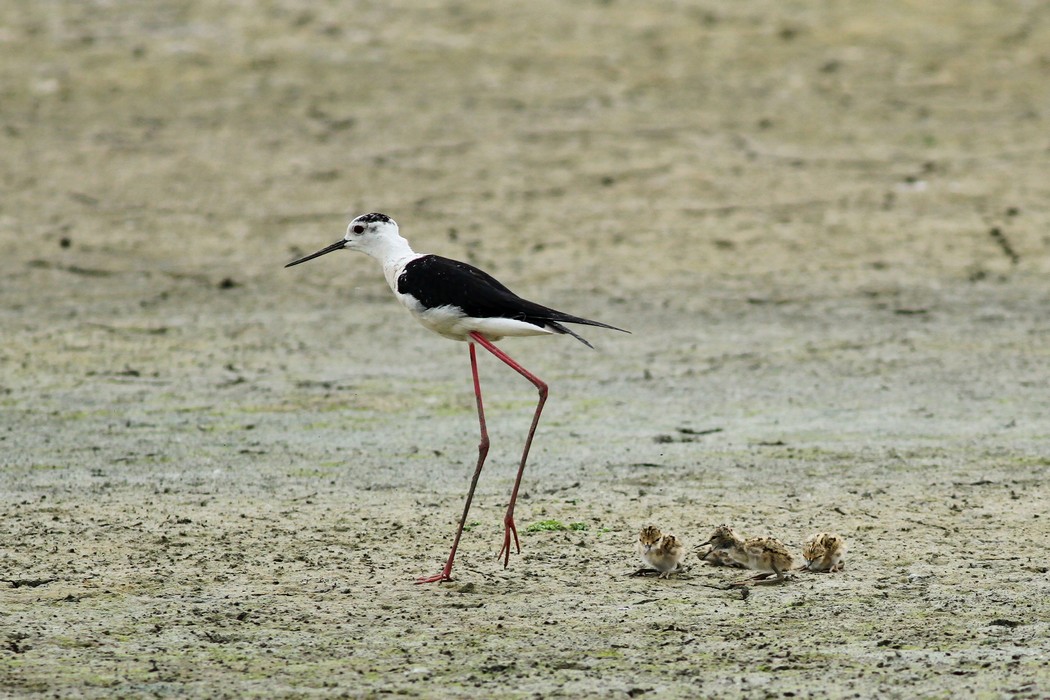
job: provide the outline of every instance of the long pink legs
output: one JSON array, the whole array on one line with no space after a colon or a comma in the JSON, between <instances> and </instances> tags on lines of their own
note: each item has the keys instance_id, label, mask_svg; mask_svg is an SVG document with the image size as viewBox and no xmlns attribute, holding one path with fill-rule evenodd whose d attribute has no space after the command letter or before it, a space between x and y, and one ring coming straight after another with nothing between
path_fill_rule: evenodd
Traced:
<instances>
[{"instance_id":1,"label":"long pink legs","mask_svg":"<svg viewBox=\"0 0 1050 700\"><path fill-rule=\"evenodd\" d=\"M427 583L451 580L451 571L458 546L466 521L477 483L480 476L489 447L489 439L486 427L474 343L469 343L469 350L480 428L481 437L478 448L479 452L477 464L470 485L462 514L449 557L441 573L430 577L422 577L417 579L417 583Z\"/></svg>"},{"instance_id":2,"label":"long pink legs","mask_svg":"<svg viewBox=\"0 0 1050 700\"><path fill-rule=\"evenodd\" d=\"M509 563L511 536L519 554L520 546L513 517L518 492L532 442L548 392L548 387L544 382L520 365L479 333L472 331L470 335L473 341L469 345L472 373L480 426L479 458L470 485L463 511L449 556L442 572L437 575L418 579L416 583L425 583L451 580L451 572L455 555L466 521L475 490L489 447L489 439L486 427L474 343L478 343L533 384L539 392L539 399L525 444L509 503L504 519L505 529L503 546L496 558L503 557L505 569Z\"/></svg>"},{"instance_id":3,"label":"long pink legs","mask_svg":"<svg viewBox=\"0 0 1050 700\"><path fill-rule=\"evenodd\" d=\"M512 534L517 552L520 553L520 546L513 517L514 510L524 470L543 407L548 395L548 385L520 365L483 336L476 332L470 332L471 337L491 353L525 378L537 388L539 396L537 404L524 447L520 463L504 520L505 528L504 543L497 557L503 556L505 569L509 565L510 542Z\"/></svg>"}]
</instances>

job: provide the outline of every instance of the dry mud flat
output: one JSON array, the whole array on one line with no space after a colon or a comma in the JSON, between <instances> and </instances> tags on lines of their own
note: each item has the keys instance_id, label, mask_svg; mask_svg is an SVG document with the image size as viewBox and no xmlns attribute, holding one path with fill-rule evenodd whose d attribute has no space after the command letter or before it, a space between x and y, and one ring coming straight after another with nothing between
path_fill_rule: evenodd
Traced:
<instances>
[{"instance_id":1,"label":"dry mud flat","mask_svg":"<svg viewBox=\"0 0 1050 700\"><path fill-rule=\"evenodd\" d=\"M958 2L798 4L534 3L498 10L458 5L102 4L12 2L0 9L0 260L0 514L0 695L13 697L670 696L1046 697L1050 692L1050 575L1047 570L1050 361L1047 71L1050 31L1043 7ZM476 428L465 348L428 335L397 308L369 260L343 255L284 272L281 264L337 238L347 213L379 209L396 217L417 248L473 260L530 298L632 329L631 337L591 331L597 354L566 338L520 340L505 347L552 385L518 512L523 551L505 571L496 564L502 511L534 398L530 386L485 357L482 365L493 445L452 584L416 587L412 578L440 569L472 466ZM697 565L671 581L631 577L635 534L652 521L697 544L720 522L797 544L815 529L836 529L852 543L846 571L742 594L721 588L738 574ZM527 529L554 520L568 530Z\"/></svg>"}]
</instances>

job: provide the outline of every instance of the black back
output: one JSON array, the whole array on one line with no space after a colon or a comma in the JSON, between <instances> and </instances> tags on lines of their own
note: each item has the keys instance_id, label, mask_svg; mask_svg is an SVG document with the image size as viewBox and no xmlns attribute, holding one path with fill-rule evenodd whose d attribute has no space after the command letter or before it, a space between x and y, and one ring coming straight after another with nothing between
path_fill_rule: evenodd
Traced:
<instances>
[{"instance_id":1,"label":"black back","mask_svg":"<svg viewBox=\"0 0 1050 700\"><path fill-rule=\"evenodd\" d=\"M449 306L460 308L467 316L478 318L507 318L526 322L541 327L549 326L560 332L569 333L582 341L576 334L560 326L558 322L582 324L620 330L613 326L564 313L521 298L489 274L469 264L435 255L425 255L408 263L397 280L397 292L413 296L426 308Z\"/></svg>"}]
</instances>

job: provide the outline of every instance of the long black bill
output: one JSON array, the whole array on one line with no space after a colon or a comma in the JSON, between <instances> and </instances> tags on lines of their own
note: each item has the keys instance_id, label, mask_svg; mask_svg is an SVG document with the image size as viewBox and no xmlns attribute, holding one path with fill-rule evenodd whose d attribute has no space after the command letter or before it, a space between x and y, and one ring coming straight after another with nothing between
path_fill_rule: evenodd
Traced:
<instances>
[{"instance_id":1,"label":"long black bill","mask_svg":"<svg viewBox=\"0 0 1050 700\"><path fill-rule=\"evenodd\" d=\"M343 248L346 242L344 238L327 247L316 252L296 260L285 265L286 268L311 260L318 257Z\"/></svg>"}]
</instances>

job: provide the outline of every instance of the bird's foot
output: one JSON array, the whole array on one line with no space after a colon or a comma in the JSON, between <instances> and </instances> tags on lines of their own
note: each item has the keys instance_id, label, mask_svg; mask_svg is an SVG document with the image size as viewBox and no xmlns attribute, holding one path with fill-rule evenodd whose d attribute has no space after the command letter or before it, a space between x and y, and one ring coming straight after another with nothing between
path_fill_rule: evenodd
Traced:
<instances>
[{"instance_id":1,"label":"bird's foot","mask_svg":"<svg viewBox=\"0 0 1050 700\"><path fill-rule=\"evenodd\" d=\"M512 515L508 514L505 518L505 526L504 541L501 549L496 559L504 558L504 567L507 568L509 564L510 549L512 535L517 554L521 551L515 524Z\"/></svg>"},{"instance_id":2,"label":"bird's foot","mask_svg":"<svg viewBox=\"0 0 1050 700\"><path fill-rule=\"evenodd\" d=\"M789 574L781 575L774 578L770 578L774 574L767 574L760 577L756 577L732 584L731 587L740 587L766 585L779 585L787 583L794 580L794 574Z\"/></svg>"},{"instance_id":3,"label":"bird's foot","mask_svg":"<svg viewBox=\"0 0 1050 700\"><path fill-rule=\"evenodd\" d=\"M756 581L752 585L778 585L785 584L793 580L794 580L794 576L784 576L782 577Z\"/></svg>"},{"instance_id":4,"label":"bird's foot","mask_svg":"<svg viewBox=\"0 0 1050 700\"><path fill-rule=\"evenodd\" d=\"M730 583L728 587L734 588L766 584L771 582L764 580L773 575L772 573L762 573L750 578Z\"/></svg>"},{"instance_id":5,"label":"bird's foot","mask_svg":"<svg viewBox=\"0 0 1050 700\"><path fill-rule=\"evenodd\" d=\"M421 584L439 582L452 581L451 572L451 565L446 565L442 572L436 575L427 577L420 577L416 579L416 585Z\"/></svg>"}]
</instances>

